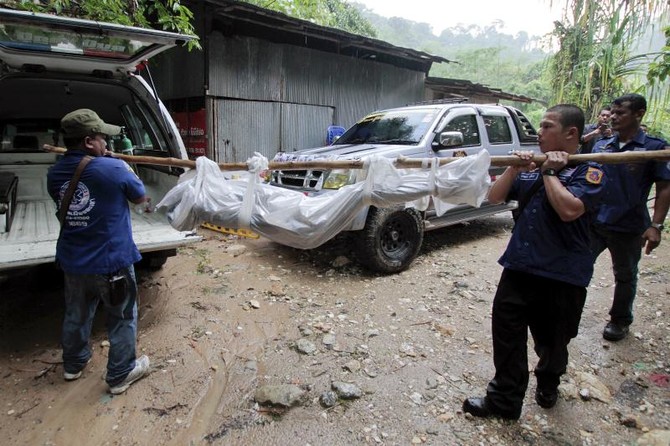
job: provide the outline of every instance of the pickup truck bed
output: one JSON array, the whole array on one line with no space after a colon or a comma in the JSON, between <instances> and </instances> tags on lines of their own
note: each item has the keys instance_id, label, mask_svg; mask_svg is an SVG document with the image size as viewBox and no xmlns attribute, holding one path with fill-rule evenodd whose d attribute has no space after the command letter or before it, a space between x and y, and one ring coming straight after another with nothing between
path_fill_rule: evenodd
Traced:
<instances>
[{"instance_id":1,"label":"pickup truck bed","mask_svg":"<svg viewBox=\"0 0 670 446\"><path fill-rule=\"evenodd\" d=\"M30 266L39 263L53 262L56 244L59 233L59 223L56 215L56 207L54 201L50 200L17 201L16 212L10 233L0 233L0 263L9 268ZM183 244L183 236L166 223L165 216L157 213L141 214L132 213L133 236L136 244L144 252L167 249Z\"/></svg>"},{"instance_id":2,"label":"pickup truck bed","mask_svg":"<svg viewBox=\"0 0 670 446\"><path fill-rule=\"evenodd\" d=\"M21 161L11 160L12 154L2 154L3 162L14 161L16 163L0 165L0 172L12 172L19 177L17 201L10 232L0 232L0 261L1 269L7 269L30 266L54 261L56 242L59 235L60 227L56 214L56 205L47 193L46 178L47 171L56 155L32 153L21 155ZM186 233L177 231L170 226L164 214L160 213L140 213L132 212L133 239L142 253L154 251L168 250L184 245ZM141 169L141 173L148 195L156 200L161 197L158 191L166 186L158 184L165 175L157 175L149 169Z\"/></svg>"}]
</instances>

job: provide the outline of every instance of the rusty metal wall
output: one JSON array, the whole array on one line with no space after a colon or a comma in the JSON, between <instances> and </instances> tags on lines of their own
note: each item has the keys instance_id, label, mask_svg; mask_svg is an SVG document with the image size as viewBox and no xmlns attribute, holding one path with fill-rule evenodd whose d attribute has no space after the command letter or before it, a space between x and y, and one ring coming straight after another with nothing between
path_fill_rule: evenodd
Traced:
<instances>
[{"instance_id":1,"label":"rusty metal wall","mask_svg":"<svg viewBox=\"0 0 670 446\"><path fill-rule=\"evenodd\" d=\"M215 141L216 158L217 162L235 162L244 161L258 152L270 159L279 151L293 151L302 148L326 145L326 130L332 121L333 108L307 105L253 101L242 101L230 99L215 100L217 121Z\"/></svg>"},{"instance_id":2,"label":"rusty metal wall","mask_svg":"<svg viewBox=\"0 0 670 446\"><path fill-rule=\"evenodd\" d=\"M328 125L339 125L347 128L367 114L378 109L400 106L423 99L425 74L370 60L352 58L290 45L280 44L243 36L226 37L215 31L209 35L207 52L209 71L208 97L218 104L212 112L217 114L209 121L218 124L210 131L214 142L210 145L220 162L244 161L257 150L270 158L279 150L296 150L324 145ZM198 65L172 64L172 71L168 77L173 84L161 82L163 99L174 99L194 90L201 75Z\"/></svg>"},{"instance_id":3,"label":"rusty metal wall","mask_svg":"<svg viewBox=\"0 0 670 446\"><path fill-rule=\"evenodd\" d=\"M209 47L209 65L210 69L209 94L218 97L270 101L284 101L283 93L282 54L276 49L277 45L264 41L238 36L231 38L226 38L216 31L210 34Z\"/></svg>"},{"instance_id":4,"label":"rusty metal wall","mask_svg":"<svg viewBox=\"0 0 670 446\"><path fill-rule=\"evenodd\" d=\"M181 99L203 95L204 87L206 80L205 74L206 60L206 55L203 51L194 49L190 51L184 47L174 47L150 59L151 76L156 86L159 96L162 100L171 99ZM203 24L198 20L193 21L196 34L200 36L204 35Z\"/></svg>"},{"instance_id":5,"label":"rusty metal wall","mask_svg":"<svg viewBox=\"0 0 670 446\"><path fill-rule=\"evenodd\" d=\"M281 139L280 150L288 152L306 148L326 145L327 127L333 123L333 109L329 107L304 105L298 104L282 104L281 111ZM270 155L274 156L274 152Z\"/></svg>"},{"instance_id":6,"label":"rusty metal wall","mask_svg":"<svg viewBox=\"0 0 670 446\"><path fill-rule=\"evenodd\" d=\"M270 102L227 100L216 100L216 128L213 130L215 157L218 162L242 162L253 156L256 151L270 158L278 151L281 132L281 104Z\"/></svg>"},{"instance_id":7,"label":"rusty metal wall","mask_svg":"<svg viewBox=\"0 0 670 446\"><path fill-rule=\"evenodd\" d=\"M348 127L366 114L377 109L399 106L423 100L425 73L400 68L370 60L357 59L289 45L284 45L246 37L227 38L214 31L210 36L210 74L209 93L214 96L267 101L278 101L291 103L331 107L336 110L333 124Z\"/></svg>"}]
</instances>

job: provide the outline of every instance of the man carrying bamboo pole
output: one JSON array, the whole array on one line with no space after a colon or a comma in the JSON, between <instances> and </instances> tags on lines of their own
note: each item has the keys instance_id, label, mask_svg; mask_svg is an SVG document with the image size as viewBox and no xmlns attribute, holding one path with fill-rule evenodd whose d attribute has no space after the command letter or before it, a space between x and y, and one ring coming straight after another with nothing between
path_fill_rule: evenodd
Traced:
<instances>
[{"instance_id":1,"label":"man carrying bamboo pole","mask_svg":"<svg viewBox=\"0 0 670 446\"><path fill-rule=\"evenodd\" d=\"M143 183L125 162L104 156L107 152L106 136L120 134L120 127L106 123L93 110L80 109L69 113L62 118L61 125L67 150L63 157L49 169L47 180L49 193L58 206L62 226L56 249L56 258L64 273L65 283L65 309L62 333L64 379L68 381L79 379L92 355L89 343L92 324L97 307L101 301L107 313L107 328L110 345L105 378L111 394L124 393L131 384L149 373L150 362L146 354L136 358L137 326L137 289L133 264L140 260L141 256L132 238L130 213L128 201L139 204L148 202Z\"/></svg>"},{"instance_id":2,"label":"man carrying bamboo pole","mask_svg":"<svg viewBox=\"0 0 670 446\"><path fill-rule=\"evenodd\" d=\"M667 161L652 161L638 163L606 165L605 170L609 181L605 198L593 228L592 247L596 259L607 248L611 255L615 280L613 303L609 313L610 319L603 332L604 339L615 342L625 338L633 321L633 304L636 293L638 266L643 245L647 255L660 244L663 225L670 203L670 169ZM613 100L611 124L616 134L611 138L598 141L593 149L594 153L602 152L651 151L668 149L668 142L648 135L640 128L642 119L646 111L646 98L637 94L628 94ZM651 187L655 182L656 188L653 217L649 215L647 203Z\"/></svg>"},{"instance_id":3,"label":"man carrying bamboo pole","mask_svg":"<svg viewBox=\"0 0 670 446\"><path fill-rule=\"evenodd\" d=\"M568 343L576 336L586 295L586 288L593 274L593 257L590 249L589 232L593 216L603 194L604 176L600 165L592 163L567 166L569 154L577 154L584 125L584 114L578 106L562 104L549 108L544 115L538 132L540 149L548 157L538 170L534 162L507 168L490 189L488 200L494 204L517 198L521 210L509 243L499 262L504 267L494 299L492 313L493 359L496 371L484 398L467 398L463 404L463 411L478 417L494 416L509 419L519 419L529 379L527 348L528 329L532 334L539 361L535 369L537 384L535 399L542 408L552 408L557 402L560 376L565 373L568 361ZM522 159L531 160L532 152L518 154Z\"/></svg>"}]
</instances>

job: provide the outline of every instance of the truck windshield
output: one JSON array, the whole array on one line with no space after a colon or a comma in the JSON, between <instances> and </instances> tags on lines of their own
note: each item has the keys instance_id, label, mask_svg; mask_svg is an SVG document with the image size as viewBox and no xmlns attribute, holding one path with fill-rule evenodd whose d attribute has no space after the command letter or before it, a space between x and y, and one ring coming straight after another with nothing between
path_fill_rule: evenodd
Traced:
<instances>
[{"instance_id":1,"label":"truck windshield","mask_svg":"<svg viewBox=\"0 0 670 446\"><path fill-rule=\"evenodd\" d=\"M437 110L433 109L410 110L381 112L368 115L345 132L334 144L338 145L345 144L361 144L365 143L414 145L420 142L437 116Z\"/></svg>"}]
</instances>

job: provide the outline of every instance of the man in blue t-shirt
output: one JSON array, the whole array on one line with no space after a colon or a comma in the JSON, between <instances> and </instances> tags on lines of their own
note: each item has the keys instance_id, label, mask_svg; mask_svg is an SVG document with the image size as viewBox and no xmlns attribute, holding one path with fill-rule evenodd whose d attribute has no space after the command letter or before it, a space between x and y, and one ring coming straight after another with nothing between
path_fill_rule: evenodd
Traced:
<instances>
[{"instance_id":1,"label":"man in blue t-shirt","mask_svg":"<svg viewBox=\"0 0 670 446\"><path fill-rule=\"evenodd\" d=\"M567 166L568 154L577 154L584 125L584 114L578 106L562 104L547 109L538 131L540 148L548 157L539 169L533 162L507 168L491 187L488 198L492 204L517 199L521 208L509 243L499 262L504 267L493 302L492 317L493 359L496 372L483 398L467 398L463 404L463 411L479 417L494 416L509 419L519 419L529 379L527 348L528 329L532 335L539 360L534 372L537 380L535 399L542 408L552 408L557 402L560 376L565 373L568 361L568 344L577 334L586 295L586 288L593 274L593 258L590 250L589 232L591 221L602 195L605 178L600 165L592 163ZM522 159L531 160L532 152L518 153Z\"/></svg>"},{"instance_id":2,"label":"man in blue t-shirt","mask_svg":"<svg viewBox=\"0 0 670 446\"><path fill-rule=\"evenodd\" d=\"M106 156L106 136L120 134L120 127L105 123L93 110L79 109L64 116L61 121L61 128L67 150L65 154L47 173L47 189L60 210L78 166L83 169L72 192L57 244L56 259L65 275L65 311L62 334L64 378L69 381L78 379L92 355L89 340L94 315L99 302L103 302L107 315L107 328L110 345L107 364L106 381L112 394L121 394L133 383L149 373L149 360L146 355L136 358L137 290L133 264L142 258L132 238L131 220L128 201L138 204L148 201L143 183L124 161Z\"/></svg>"},{"instance_id":3,"label":"man in blue t-shirt","mask_svg":"<svg viewBox=\"0 0 670 446\"><path fill-rule=\"evenodd\" d=\"M664 223L670 204L670 169L667 161L651 161L638 163L605 165L606 174L609 179L608 188L601 208L593 227L592 248L596 258L607 248L611 255L615 279L615 286L613 302L609 313L610 319L603 332L603 337L610 341L618 341L626 337L633 319L633 305L637 286L638 266L643 245L647 255L660 244ZM599 140L593 148L593 153L604 152L612 153L631 151L641 152L668 149L668 143L661 139L650 136L640 128L642 119L646 111L646 99L638 94L627 94L613 100L611 124L616 133L612 138ZM653 207L653 219L649 214L647 203L651 187L656 184L656 196Z\"/></svg>"}]
</instances>

